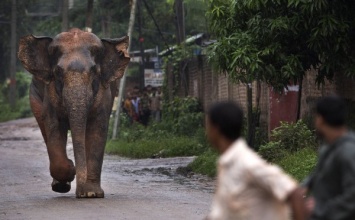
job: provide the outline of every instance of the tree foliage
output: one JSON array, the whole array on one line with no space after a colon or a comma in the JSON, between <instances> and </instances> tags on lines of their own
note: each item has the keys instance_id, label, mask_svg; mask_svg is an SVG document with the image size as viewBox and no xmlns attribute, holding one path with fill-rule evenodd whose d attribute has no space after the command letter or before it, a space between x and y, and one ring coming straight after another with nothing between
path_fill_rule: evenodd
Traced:
<instances>
[{"instance_id":1,"label":"tree foliage","mask_svg":"<svg viewBox=\"0 0 355 220\"><path fill-rule=\"evenodd\" d=\"M347 0L331 1L322 0L209 0L208 16L212 32L219 42L211 46L210 57L217 67L227 72L232 79L239 82L250 82L254 80L261 80L280 90L291 81L297 82L304 75L305 71L314 68L317 72L317 81L320 83L332 78L336 72L342 72L351 77L355 72L355 56L354 52L355 44L354 40L355 34L355 2Z\"/></svg>"}]
</instances>

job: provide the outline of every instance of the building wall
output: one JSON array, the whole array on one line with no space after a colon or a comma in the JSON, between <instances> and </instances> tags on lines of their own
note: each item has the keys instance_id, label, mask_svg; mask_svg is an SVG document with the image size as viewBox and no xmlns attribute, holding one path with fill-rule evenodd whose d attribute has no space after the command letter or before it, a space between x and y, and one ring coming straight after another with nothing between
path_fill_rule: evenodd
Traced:
<instances>
[{"instance_id":1,"label":"building wall","mask_svg":"<svg viewBox=\"0 0 355 220\"><path fill-rule=\"evenodd\" d=\"M338 95L342 97L351 102L355 101L355 80L338 73L334 77L332 81L326 80L323 85L316 85L316 74L317 74L315 70L311 70L306 72L303 83L301 105L301 118L308 117L312 112L312 108L314 107L316 100L320 97L330 95Z\"/></svg>"},{"instance_id":2,"label":"building wall","mask_svg":"<svg viewBox=\"0 0 355 220\"><path fill-rule=\"evenodd\" d=\"M187 95L198 98L201 102L204 109L207 109L210 104L217 101L230 100L238 102L246 113L247 111L247 88L245 84L240 84L232 83L225 74L214 72L207 60L204 56L199 56L190 60L187 65L185 72L186 76L188 91L181 91L185 89L181 85L176 93L181 96ZM318 86L315 82L316 78L316 70L311 70L306 72L303 82L301 102L301 119L309 116L317 99L323 96L333 94L337 94L351 101L355 101L355 80L346 77L340 74L335 75L333 82L327 81L322 85ZM264 83L260 83L260 122L262 127L273 128L278 124L277 120L287 120L292 121L296 119L297 100L298 94L292 94L292 101L288 100L291 97L285 96L278 96L272 93L270 87ZM257 82L251 84L253 91L253 106L256 106L257 94ZM172 89L175 82L171 73L167 73L169 85ZM286 116L279 119L274 116L282 115ZM292 117L286 117L291 110L292 112ZM272 114L271 109L275 110L277 114ZM270 127L271 121L274 125ZM283 103L279 104L280 99Z\"/></svg>"},{"instance_id":3,"label":"building wall","mask_svg":"<svg viewBox=\"0 0 355 220\"><path fill-rule=\"evenodd\" d=\"M247 110L247 84L238 84L231 82L226 75L226 74L214 72L207 60L203 55L192 59L187 65L185 72L188 86L188 90L187 92L188 96L195 97L199 99L204 109L207 109L213 102L229 100L239 103L246 114ZM261 84L260 99L260 103L261 114L260 116L262 126L268 126L268 86L265 84ZM251 84L253 91L253 105L256 106L256 100L257 82ZM175 93L179 96L184 96L184 88L180 86L178 91ZM167 73L167 76L172 77L171 74ZM174 85L169 85L170 90ZM171 78L168 82L172 82Z\"/></svg>"}]
</instances>

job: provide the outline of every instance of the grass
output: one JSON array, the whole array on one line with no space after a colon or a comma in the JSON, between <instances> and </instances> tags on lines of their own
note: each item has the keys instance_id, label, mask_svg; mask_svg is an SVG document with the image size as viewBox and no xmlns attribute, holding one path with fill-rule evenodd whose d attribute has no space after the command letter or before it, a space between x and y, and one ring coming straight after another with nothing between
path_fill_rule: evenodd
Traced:
<instances>
[{"instance_id":1,"label":"grass","mask_svg":"<svg viewBox=\"0 0 355 220\"><path fill-rule=\"evenodd\" d=\"M314 150L310 148L305 148L303 149L298 151L290 154L278 161L276 163L288 173L296 179L296 180L301 181L307 177L313 169L314 168L317 161L317 152Z\"/></svg>"},{"instance_id":2,"label":"grass","mask_svg":"<svg viewBox=\"0 0 355 220\"><path fill-rule=\"evenodd\" d=\"M217 174L217 163L218 156L217 152L207 148L205 143L202 143L201 138L182 136L177 136L164 134L154 136L150 135L144 138L140 132L139 138L134 139L121 137L120 139L108 141L106 148L106 153L111 154L115 154L126 157L140 159L144 158L163 157L196 156L198 156L192 163L188 165L187 169L197 173L213 177ZM279 165L287 173L294 177L296 180L301 181L312 171L317 161L317 152L311 148L305 148L292 153L287 152L277 159L273 160L275 164Z\"/></svg>"},{"instance_id":3,"label":"grass","mask_svg":"<svg viewBox=\"0 0 355 220\"><path fill-rule=\"evenodd\" d=\"M195 156L200 154L204 151L204 147L200 144L194 139L189 137L182 137L172 136L171 138L163 137L158 139L158 138L143 139L135 141L119 140L113 140L108 142L106 148L106 153L111 154L117 154L121 156L133 158L140 158L163 157L167 157L190 156Z\"/></svg>"},{"instance_id":4,"label":"grass","mask_svg":"<svg viewBox=\"0 0 355 220\"><path fill-rule=\"evenodd\" d=\"M288 154L279 160L274 163L278 165L283 168L285 172L289 174L297 180L301 181L307 177L313 169L317 161L317 152L310 148L306 148L296 152ZM216 176L217 170L216 162L218 158L218 154L213 151L209 150L199 156L188 166L193 172L211 176L211 177Z\"/></svg>"},{"instance_id":5,"label":"grass","mask_svg":"<svg viewBox=\"0 0 355 220\"><path fill-rule=\"evenodd\" d=\"M0 122L3 122L21 118L30 117L32 116L32 113L30 107L29 100L28 96L22 98L17 100L16 105L14 109L11 108L9 103L5 102L0 98Z\"/></svg>"},{"instance_id":6,"label":"grass","mask_svg":"<svg viewBox=\"0 0 355 220\"><path fill-rule=\"evenodd\" d=\"M129 125L129 121L122 115L121 121L124 126L121 128L118 140L112 140L107 143L106 149L106 153L115 154L126 157L133 158L175 157L184 156L198 156L193 162L186 167L186 171L191 171L212 177L216 176L217 172L217 164L218 154L210 148L206 138L204 129L200 127L193 132L189 132L187 136L184 132L176 134L176 129L171 129L177 126L171 124L169 121L144 127L138 124ZM311 172L315 165L317 160L317 153L314 149L313 142L306 142L301 138L306 137L313 140L310 133L305 125L304 127L301 121L302 129L297 129L300 137L295 140L303 140L299 143L290 143L290 138L270 142L260 148L258 153L271 162L277 164L297 180L301 181ZM284 124L283 130L279 131L278 135L283 138L281 131L288 134L293 133L295 125ZM289 149L284 146L302 146ZM304 146L310 146L307 148L300 148Z\"/></svg>"},{"instance_id":7,"label":"grass","mask_svg":"<svg viewBox=\"0 0 355 220\"><path fill-rule=\"evenodd\" d=\"M217 162L218 156L217 152L211 151L213 150L208 150L199 156L191 163L188 166L193 172L198 173L212 177L216 176L217 172Z\"/></svg>"}]
</instances>

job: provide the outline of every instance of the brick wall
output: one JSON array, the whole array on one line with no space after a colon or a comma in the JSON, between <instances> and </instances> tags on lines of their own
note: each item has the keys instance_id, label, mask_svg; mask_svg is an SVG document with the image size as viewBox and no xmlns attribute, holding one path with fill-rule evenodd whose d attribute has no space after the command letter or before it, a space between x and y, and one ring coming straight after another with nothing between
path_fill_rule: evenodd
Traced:
<instances>
[{"instance_id":1,"label":"brick wall","mask_svg":"<svg viewBox=\"0 0 355 220\"><path fill-rule=\"evenodd\" d=\"M336 93L341 96L348 100L355 101L355 82L354 78L350 78L345 76L342 74L336 74L334 78L335 78L335 84L334 82L336 89Z\"/></svg>"},{"instance_id":2,"label":"brick wall","mask_svg":"<svg viewBox=\"0 0 355 220\"><path fill-rule=\"evenodd\" d=\"M195 57L188 63L184 74L187 81L188 89L187 94L192 97L195 97L199 99L204 109L206 109L214 102L228 100L234 101L239 103L245 112L247 112L247 88L245 84L240 84L232 83L225 74L217 73L214 72L207 60L203 55L198 57ZM262 126L267 126L268 122L268 86L264 84L261 84L261 91L260 104L261 114L260 118ZM256 106L256 99L257 83L252 83L253 93L253 105ZM167 75L170 79L168 79L169 89L174 88L174 82L172 74L168 72ZM179 86L179 90L175 93L179 96L184 96L185 91L183 86ZM171 92L168 94L172 94L172 90Z\"/></svg>"},{"instance_id":3,"label":"brick wall","mask_svg":"<svg viewBox=\"0 0 355 220\"><path fill-rule=\"evenodd\" d=\"M348 100L355 101L355 80L347 77L339 73L335 75L333 81L325 81L324 85L318 86L315 81L316 79L316 70L311 70L306 72L303 83L302 95L301 104L301 117L306 117L310 114L313 107L316 101L319 97L336 94Z\"/></svg>"},{"instance_id":4,"label":"brick wall","mask_svg":"<svg viewBox=\"0 0 355 220\"><path fill-rule=\"evenodd\" d=\"M198 56L190 60L186 67L185 73L185 78L187 82L188 91L186 92L184 87L180 86L177 94L183 97L185 93L190 96L198 98L201 102L205 110L210 104L217 101L230 100L238 102L242 107L245 112L247 112L247 92L245 84L236 84L231 82L225 74L221 73L214 73L205 56ZM335 75L333 82L326 81L324 85L319 86L315 83L316 75L316 70L312 70L306 72L303 82L302 96L301 101L301 117L307 117L311 111L313 105L318 98L327 95L334 94L338 94L349 100L355 101L355 80L350 79L340 74ZM270 89L268 85L261 83L260 90L260 108L261 112L260 117L260 122L262 127L268 128L270 121ZM173 75L169 70L167 72L169 88L173 88L175 81ZM252 83L253 93L253 105L256 106L256 100L257 82ZM172 96L172 91L168 93Z\"/></svg>"}]
</instances>

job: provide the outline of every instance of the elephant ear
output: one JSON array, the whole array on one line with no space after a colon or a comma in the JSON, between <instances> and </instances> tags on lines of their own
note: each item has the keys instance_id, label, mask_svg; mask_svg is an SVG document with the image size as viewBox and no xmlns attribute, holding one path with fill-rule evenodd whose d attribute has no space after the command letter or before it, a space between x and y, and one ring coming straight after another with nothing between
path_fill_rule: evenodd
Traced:
<instances>
[{"instance_id":1,"label":"elephant ear","mask_svg":"<svg viewBox=\"0 0 355 220\"><path fill-rule=\"evenodd\" d=\"M48 84L50 82L51 72L50 58L48 50L48 45L52 42L52 38L48 37L37 37L32 35L28 35L21 38L19 44L18 58L22 63L25 69L31 73L38 79Z\"/></svg>"},{"instance_id":2,"label":"elephant ear","mask_svg":"<svg viewBox=\"0 0 355 220\"><path fill-rule=\"evenodd\" d=\"M115 39L101 39L104 46L104 52L101 67L101 71L103 80L103 84L106 89L110 84L110 83L122 77L127 66L130 60L130 57L128 51L129 39L128 35L124 37Z\"/></svg>"}]
</instances>

